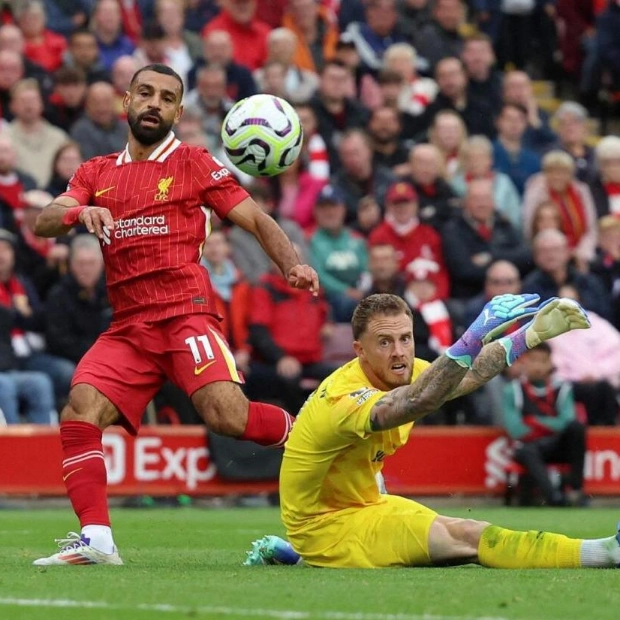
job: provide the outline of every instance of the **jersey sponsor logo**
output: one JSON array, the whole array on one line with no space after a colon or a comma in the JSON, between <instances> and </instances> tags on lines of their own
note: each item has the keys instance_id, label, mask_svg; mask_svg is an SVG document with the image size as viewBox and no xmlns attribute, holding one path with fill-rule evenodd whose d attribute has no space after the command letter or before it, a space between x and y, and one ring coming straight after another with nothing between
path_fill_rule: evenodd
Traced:
<instances>
[{"instance_id":1,"label":"jersey sponsor logo","mask_svg":"<svg viewBox=\"0 0 620 620\"><path fill-rule=\"evenodd\" d=\"M364 389L357 390L349 394L350 397L356 399L356 404L361 405L365 403L373 394L379 391L379 390L372 388L362 388Z\"/></svg>"},{"instance_id":2,"label":"jersey sponsor logo","mask_svg":"<svg viewBox=\"0 0 620 620\"><path fill-rule=\"evenodd\" d=\"M211 176L214 181L219 181L224 178L230 175L230 171L226 168L225 167L211 173Z\"/></svg>"},{"instance_id":3,"label":"jersey sponsor logo","mask_svg":"<svg viewBox=\"0 0 620 620\"><path fill-rule=\"evenodd\" d=\"M196 367L194 370L194 374L197 376L199 375L205 370L217 361L218 360L213 360L209 362L200 367Z\"/></svg>"},{"instance_id":4,"label":"jersey sponsor logo","mask_svg":"<svg viewBox=\"0 0 620 620\"><path fill-rule=\"evenodd\" d=\"M169 226L165 215L158 215L156 216L142 216L131 218L122 218L115 222L114 235L114 239L121 239L139 236L156 236L169 234ZM104 232L104 243L110 244L109 240L106 243L105 230Z\"/></svg>"},{"instance_id":5,"label":"jersey sponsor logo","mask_svg":"<svg viewBox=\"0 0 620 620\"><path fill-rule=\"evenodd\" d=\"M157 191L154 197L155 201L166 201L169 199L169 195L170 187L174 180L174 176L160 178L157 185Z\"/></svg>"},{"instance_id":6,"label":"jersey sponsor logo","mask_svg":"<svg viewBox=\"0 0 620 620\"><path fill-rule=\"evenodd\" d=\"M111 186L106 188L97 190L95 193L95 197L99 197L115 188L115 186Z\"/></svg>"}]
</instances>

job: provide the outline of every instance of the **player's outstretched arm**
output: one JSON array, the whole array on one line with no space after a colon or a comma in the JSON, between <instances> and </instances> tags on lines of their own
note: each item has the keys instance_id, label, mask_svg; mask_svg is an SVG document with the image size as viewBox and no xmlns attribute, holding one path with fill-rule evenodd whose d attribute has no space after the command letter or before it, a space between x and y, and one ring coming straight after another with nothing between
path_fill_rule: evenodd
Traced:
<instances>
[{"instance_id":1,"label":"player's outstretched arm","mask_svg":"<svg viewBox=\"0 0 620 620\"><path fill-rule=\"evenodd\" d=\"M527 349L531 349L541 343L573 329L587 329L590 325L586 313L580 305L569 299L562 299L552 298L541 304L535 317L516 332L484 347L471 368L449 399L456 398L474 391L500 373L511 364Z\"/></svg>"},{"instance_id":2,"label":"player's outstretched arm","mask_svg":"<svg viewBox=\"0 0 620 620\"><path fill-rule=\"evenodd\" d=\"M308 289L316 295L319 289L319 284L317 272L309 266L300 264L299 258L291 242L281 228L273 218L263 212L251 198L246 198L229 212L227 217L236 224L245 230L253 234L269 257L274 261L288 280L290 285L295 288Z\"/></svg>"},{"instance_id":3,"label":"player's outstretched arm","mask_svg":"<svg viewBox=\"0 0 620 620\"><path fill-rule=\"evenodd\" d=\"M552 299L545 302L538 308L531 308L538 296L501 296L488 303L479 317L468 330L469 334L465 341L459 341L420 375L413 384L397 388L389 392L375 404L371 413L371 428L376 431L389 429L417 420L435 411L446 401L475 390L514 362L522 353L544 341L573 329L583 329L590 326L584 310L572 300ZM503 328L514 323L516 319L532 315L536 313L533 319L514 333L481 348L489 333L500 334ZM473 359L473 365L470 370L467 363Z\"/></svg>"},{"instance_id":4,"label":"player's outstretched arm","mask_svg":"<svg viewBox=\"0 0 620 620\"><path fill-rule=\"evenodd\" d=\"M67 234L76 224L84 224L89 232L96 234L98 238L102 239L104 226L110 230L114 228L113 218L109 210L101 207L81 206L77 200L69 196L59 196L43 209L36 220L34 232L39 237L57 237Z\"/></svg>"}]
</instances>

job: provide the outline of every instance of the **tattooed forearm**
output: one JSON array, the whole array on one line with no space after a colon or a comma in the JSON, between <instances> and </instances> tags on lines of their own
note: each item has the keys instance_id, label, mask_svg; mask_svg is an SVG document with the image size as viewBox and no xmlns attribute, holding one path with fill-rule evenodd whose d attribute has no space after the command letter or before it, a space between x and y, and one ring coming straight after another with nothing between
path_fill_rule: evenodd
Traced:
<instances>
[{"instance_id":1,"label":"tattooed forearm","mask_svg":"<svg viewBox=\"0 0 620 620\"><path fill-rule=\"evenodd\" d=\"M417 378L413 384L397 388L389 392L374 405L371 414L371 428L376 431L390 429L417 420L439 408L460 383L467 370L446 356L441 356Z\"/></svg>"},{"instance_id":2,"label":"tattooed forearm","mask_svg":"<svg viewBox=\"0 0 620 620\"><path fill-rule=\"evenodd\" d=\"M463 378L461 382L449 396L446 400L451 400L474 391L494 377L502 372L507 367L506 358L506 349L498 342L493 342L483 348L475 360L472 367Z\"/></svg>"}]
</instances>

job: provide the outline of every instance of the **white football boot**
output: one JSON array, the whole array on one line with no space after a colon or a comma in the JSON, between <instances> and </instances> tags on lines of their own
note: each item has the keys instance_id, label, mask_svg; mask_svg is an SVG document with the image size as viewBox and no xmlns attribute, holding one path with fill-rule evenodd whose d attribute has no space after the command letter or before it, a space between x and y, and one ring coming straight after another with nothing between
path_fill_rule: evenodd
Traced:
<instances>
[{"instance_id":1,"label":"white football boot","mask_svg":"<svg viewBox=\"0 0 620 620\"><path fill-rule=\"evenodd\" d=\"M63 565L92 565L99 564L122 565L123 563L115 546L112 553L107 554L95 549L89 545L90 540L85 538L74 532L69 532L66 538L54 540L60 548L60 551L48 557L40 558L33 561L33 565L40 566Z\"/></svg>"}]
</instances>

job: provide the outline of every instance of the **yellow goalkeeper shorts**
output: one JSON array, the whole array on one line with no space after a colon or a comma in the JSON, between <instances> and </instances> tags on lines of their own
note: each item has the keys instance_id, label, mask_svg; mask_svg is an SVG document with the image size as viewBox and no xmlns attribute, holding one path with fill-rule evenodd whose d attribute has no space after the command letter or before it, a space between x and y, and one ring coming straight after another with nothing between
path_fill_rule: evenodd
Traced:
<instances>
[{"instance_id":1,"label":"yellow goalkeeper shorts","mask_svg":"<svg viewBox=\"0 0 620 620\"><path fill-rule=\"evenodd\" d=\"M380 503L361 508L346 509L333 514L323 516L294 531L287 532L289 540L294 548L309 565L319 567L346 568L370 568L427 566L431 564L428 543L430 527L437 516L436 512L414 501L397 496L383 495Z\"/></svg>"}]
</instances>

